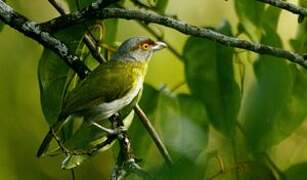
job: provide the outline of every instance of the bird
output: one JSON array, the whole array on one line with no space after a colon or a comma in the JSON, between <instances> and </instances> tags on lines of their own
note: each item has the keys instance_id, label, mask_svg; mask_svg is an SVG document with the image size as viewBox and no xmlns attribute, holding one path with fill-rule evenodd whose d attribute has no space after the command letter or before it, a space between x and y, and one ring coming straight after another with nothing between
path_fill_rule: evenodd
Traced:
<instances>
[{"instance_id":1,"label":"bird","mask_svg":"<svg viewBox=\"0 0 307 180\"><path fill-rule=\"evenodd\" d=\"M66 121L71 116L83 116L85 120L91 122L95 125L99 125L96 122L109 118L128 106L133 107L137 102L143 86L144 78L147 72L148 64L153 54L167 46L163 41L155 41L149 38L141 36L137 36L128 39L121 44L108 62L101 64L88 75L87 77L80 81L72 91L68 93L64 99L63 106L55 123L51 126L49 131L43 140L35 156L40 157L47 151L48 147L54 136L54 133L58 132Z\"/></svg>"}]
</instances>

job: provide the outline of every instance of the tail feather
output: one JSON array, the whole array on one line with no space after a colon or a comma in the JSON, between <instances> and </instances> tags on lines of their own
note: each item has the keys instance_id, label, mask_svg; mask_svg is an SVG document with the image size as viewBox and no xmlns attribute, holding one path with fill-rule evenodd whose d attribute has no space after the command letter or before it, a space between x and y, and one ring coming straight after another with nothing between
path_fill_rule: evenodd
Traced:
<instances>
[{"instance_id":1,"label":"tail feather","mask_svg":"<svg viewBox=\"0 0 307 180\"><path fill-rule=\"evenodd\" d=\"M57 133L64 123L66 118L63 117L65 116L60 115L56 123L51 127L50 128L47 134L43 140L43 141L40 146L37 152L36 156L39 157L40 157L47 151L51 141L52 141L53 137L53 130L56 134Z\"/></svg>"},{"instance_id":2,"label":"tail feather","mask_svg":"<svg viewBox=\"0 0 307 180\"><path fill-rule=\"evenodd\" d=\"M51 141L53 137L52 129L50 129L47 134L43 140L43 141L40 146L38 150L36 155L38 158L42 156L47 150Z\"/></svg>"}]
</instances>

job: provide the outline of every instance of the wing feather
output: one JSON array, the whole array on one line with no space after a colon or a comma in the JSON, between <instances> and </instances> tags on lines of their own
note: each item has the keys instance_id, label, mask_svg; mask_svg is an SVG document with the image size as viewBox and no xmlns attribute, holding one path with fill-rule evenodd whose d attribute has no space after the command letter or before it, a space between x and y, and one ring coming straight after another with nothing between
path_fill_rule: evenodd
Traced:
<instances>
[{"instance_id":1,"label":"wing feather","mask_svg":"<svg viewBox=\"0 0 307 180\"><path fill-rule=\"evenodd\" d=\"M113 101L117 99L121 99L123 97L138 83L140 74L142 70L140 68L140 64L123 62L117 61L112 61L106 64L103 64L98 67L85 79L77 85L77 87L70 92L66 99L64 103L62 114L65 116L92 108L101 104L105 104Z\"/></svg>"}]
</instances>

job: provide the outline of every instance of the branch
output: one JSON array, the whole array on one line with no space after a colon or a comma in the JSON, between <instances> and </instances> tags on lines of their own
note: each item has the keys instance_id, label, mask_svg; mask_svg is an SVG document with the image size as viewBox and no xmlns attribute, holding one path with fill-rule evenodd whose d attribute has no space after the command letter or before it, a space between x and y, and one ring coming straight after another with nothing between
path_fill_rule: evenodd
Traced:
<instances>
[{"instance_id":1,"label":"branch","mask_svg":"<svg viewBox=\"0 0 307 180\"><path fill-rule=\"evenodd\" d=\"M257 1L269 4L276 7L286 10L295 14L297 14L301 16L307 16L307 9L299 6L297 6L291 3L281 0L257 0Z\"/></svg>"},{"instance_id":2,"label":"branch","mask_svg":"<svg viewBox=\"0 0 307 180\"><path fill-rule=\"evenodd\" d=\"M64 9L65 8L62 8L60 4L55 0L48 0L51 5L52 3L52 5L61 15L65 15L66 13Z\"/></svg>"},{"instance_id":3,"label":"branch","mask_svg":"<svg viewBox=\"0 0 307 180\"><path fill-rule=\"evenodd\" d=\"M162 155L168 165L174 164L168 152L166 147L153 126L148 118L139 105L137 104L134 108L135 111L142 123L150 135L154 142L158 148L158 149Z\"/></svg>"},{"instance_id":4,"label":"branch","mask_svg":"<svg viewBox=\"0 0 307 180\"><path fill-rule=\"evenodd\" d=\"M30 21L25 17L21 15L16 12L9 6L1 0L0 1L0 19L5 23L27 36L38 42L44 46L50 49L58 55L64 60L66 64L70 67L78 74L80 78L84 78L89 71L88 69L79 58L72 53L65 44L51 35L47 32L43 31L40 26L36 22Z\"/></svg>"},{"instance_id":5,"label":"branch","mask_svg":"<svg viewBox=\"0 0 307 180\"><path fill-rule=\"evenodd\" d=\"M145 179L151 179L150 175L146 172L137 164L131 145L130 140L126 131L123 131L124 125L121 119L117 115L113 115L110 119L111 122L114 129L118 129L119 130L119 134L117 136L120 148L118 157L117 162L115 166L112 171L111 180L120 180L129 175L129 173L134 173L139 176L144 178Z\"/></svg>"},{"instance_id":6,"label":"branch","mask_svg":"<svg viewBox=\"0 0 307 180\"><path fill-rule=\"evenodd\" d=\"M183 59L182 55L168 42L164 39L157 33L151 28L147 25L141 22L139 22L137 23L141 26L149 33L159 40L160 40L167 44L168 51L169 49L170 51L170 52L174 54L178 59Z\"/></svg>"},{"instance_id":7,"label":"branch","mask_svg":"<svg viewBox=\"0 0 307 180\"><path fill-rule=\"evenodd\" d=\"M46 30L46 31L55 32L61 29L77 24L83 23L89 20L99 19L118 18L126 19L128 20L133 19L143 21L147 23L154 23L162 25L176 30L185 34L208 39L219 43L223 45L228 46L244 49L255 52L256 53L270 55L282 58L285 58L294 63L300 64L302 66L307 69L307 62L302 55L292 52L288 51L278 48L270 46L239 39L234 37L228 36L210 29L191 25L182 21L169 17L159 15L155 13L139 11L140 10L128 10L117 8L112 8L98 9L94 7L90 7L80 11L70 14L56 18L47 22L41 24L42 28Z\"/></svg>"},{"instance_id":8,"label":"branch","mask_svg":"<svg viewBox=\"0 0 307 180\"><path fill-rule=\"evenodd\" d=\"M83 41L88 48L92 56L100 63L106 62L105 58L101 55L97 49L96 45L95 44L91 39L89 35L85 34L84 37ZM51 5L52 3L52 5L61 15L65 15L66 13L63 7L58 3L54 0L48 0Z\"/></svg>"}]
</instances>

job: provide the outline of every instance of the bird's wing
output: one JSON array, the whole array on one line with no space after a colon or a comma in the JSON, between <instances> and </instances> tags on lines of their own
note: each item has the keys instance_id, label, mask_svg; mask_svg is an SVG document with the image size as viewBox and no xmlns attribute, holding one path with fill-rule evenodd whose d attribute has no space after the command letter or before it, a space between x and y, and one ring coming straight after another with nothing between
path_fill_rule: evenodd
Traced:
<instances>
[{"instance_id":1,"label":"bird's wing","mask_svg":"<svg viewBox=\"0 0 307 180\"><path fill-rule=\"evenodd\" d=\"M103 104L107 105L117 100L122 98L134 88L138 82L138 73L135 73L135 65L123 62L109 62L109 63L101 65L97 68L85 79L74 89L70 93L65 100L62 113L64 117L74 113L89 109L96 106Z\"/></svg>"}]
</instances>

